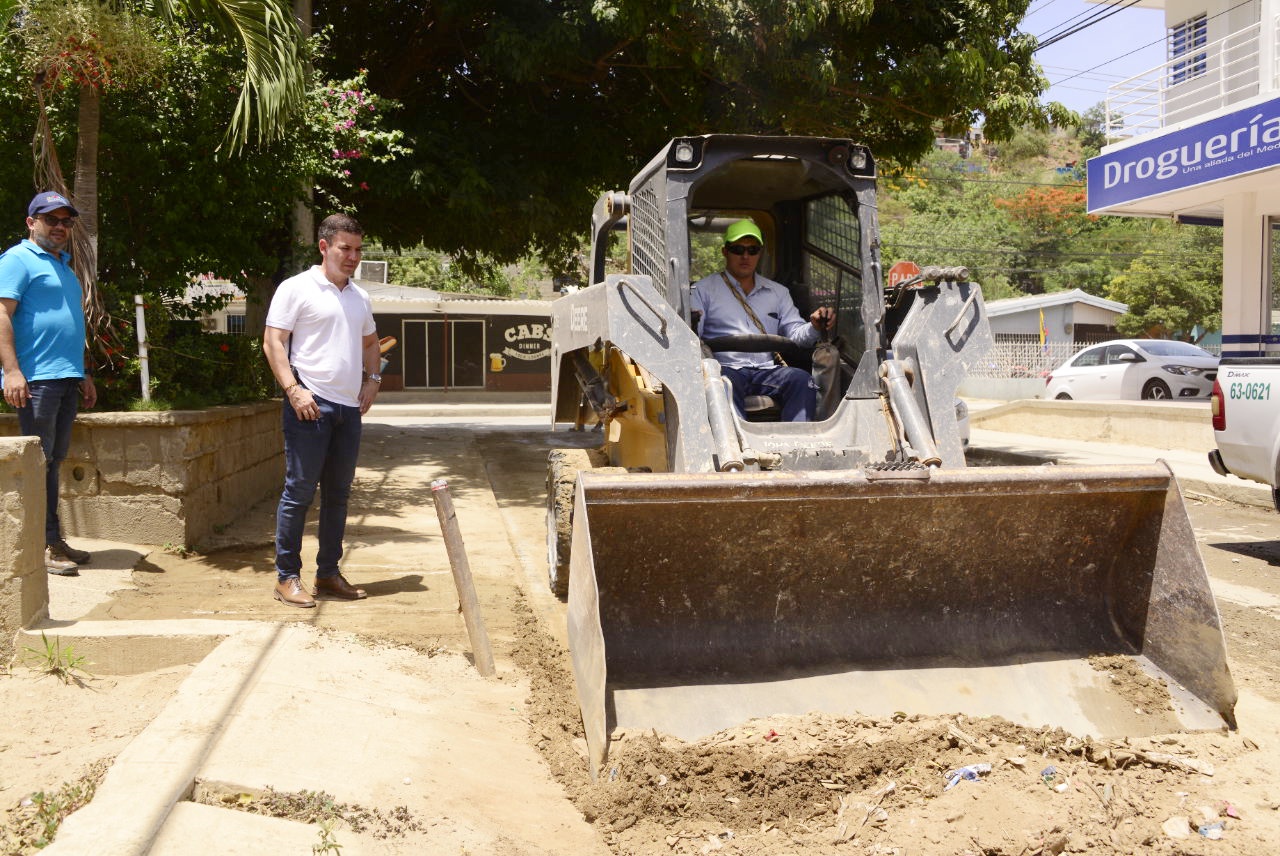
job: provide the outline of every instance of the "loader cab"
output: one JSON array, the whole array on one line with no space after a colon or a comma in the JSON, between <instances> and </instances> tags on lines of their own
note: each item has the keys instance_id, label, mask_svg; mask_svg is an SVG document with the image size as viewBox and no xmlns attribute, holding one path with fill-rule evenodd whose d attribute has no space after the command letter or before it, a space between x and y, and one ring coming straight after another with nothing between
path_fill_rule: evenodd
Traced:
<instances>
[{"instance_id":1,"label":"loader cab","mask_svg":"<svg viewBox=\"0 0 1280 856\"><path fill-rule=\"evenodd\" d=\"M630 189L630 209L626 224L631 272L649 275L688 321L691 284L723 267L721 248L725 228L736 219L751 218L761 227L766 241L758 273L787 286L802 317L824 304L836 308L835 337L849 377L866 352L880 346L875 329L881 313L875 197L875 170L869 152L848 140L712 135L675 140L637 176Z\"/></svg>"}]
</instances>

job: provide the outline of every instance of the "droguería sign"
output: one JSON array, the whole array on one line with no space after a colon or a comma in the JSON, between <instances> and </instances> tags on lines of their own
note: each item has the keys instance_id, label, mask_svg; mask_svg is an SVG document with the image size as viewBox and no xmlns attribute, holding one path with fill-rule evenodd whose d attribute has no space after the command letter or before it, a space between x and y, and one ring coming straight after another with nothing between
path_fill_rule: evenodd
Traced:
<instances>
[{"instance_id":1,"label":"droguer\u00eda sign","mask_svg":"<svg viewBox=\"0 0 1280 856\"><path fill-rule=\"evenodd\" d=\"M1111 207L1168 192L1241 175L1280 165L1280 99L1273 99L1177 131L1090 159L1087 164L1088 184L1088 211L1092 213Z\"/></svg>"}]
</instances>

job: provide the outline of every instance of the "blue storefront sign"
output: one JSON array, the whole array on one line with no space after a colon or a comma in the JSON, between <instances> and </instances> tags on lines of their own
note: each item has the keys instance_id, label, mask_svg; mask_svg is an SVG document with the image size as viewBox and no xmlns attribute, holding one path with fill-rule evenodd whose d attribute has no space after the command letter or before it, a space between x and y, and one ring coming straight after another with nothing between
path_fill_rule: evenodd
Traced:
<instances>
[{"instance_id":1,"label":"blue storefront sign","mask_svg":"<svg viewBox=\"0 0 1280 856\"><path fill-rule=\"evenodd\" d=\"M1152 196L1237 176L1280 165L1280 99L1275 99L1091 159L1087 163L1088 184L1087 207L1090 213Z\"/></svg>"}]
</instances>

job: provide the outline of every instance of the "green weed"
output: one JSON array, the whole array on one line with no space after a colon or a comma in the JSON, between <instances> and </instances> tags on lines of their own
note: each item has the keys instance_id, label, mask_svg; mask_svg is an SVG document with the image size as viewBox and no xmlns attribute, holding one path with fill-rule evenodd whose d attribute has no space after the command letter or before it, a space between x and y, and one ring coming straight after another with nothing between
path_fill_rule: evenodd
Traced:
<instances>
[{"instance_id":1,"label":"green weed","mask_svg":"<svg viewBox=\"0 0 1280 856\"><path fill-rule=\"evenodd\" d=\"M69 815L90 802L112 761L105 758L91 766L83 776L73 782L65 783L55 792L37 792L22 800L8 813L0 830L0 856L20 856L48 846L53 840L62 821Z\"/></svg>"},{"instance_id":2,"label":"green weed","mask_svg":"<svg viewBox=\"0 0 1280 856\"><path fill-rule=\"evenodd\" d=\"M341 854L341 846L334 836L334 827L337 822L336 818L322 821L318 825L320 842L312 846L312 854L325 854L332 853Z\"/></svg>"},{"instance_id":3,"label":"green weed","mask_svg":"<svg viewBox=\"0 0 1280 856\"><path fill-rule=\"evenodd\" d=\"M87 657L75 653L72 645L62 646L60 639L49 640L43 631L41 635L43 649L27 646L25 649L27 662L34 668L44 674L55 677L66 684L74 683L84 685L83 677L94 677L86 669Z\"/></svg>"}]
</instances>

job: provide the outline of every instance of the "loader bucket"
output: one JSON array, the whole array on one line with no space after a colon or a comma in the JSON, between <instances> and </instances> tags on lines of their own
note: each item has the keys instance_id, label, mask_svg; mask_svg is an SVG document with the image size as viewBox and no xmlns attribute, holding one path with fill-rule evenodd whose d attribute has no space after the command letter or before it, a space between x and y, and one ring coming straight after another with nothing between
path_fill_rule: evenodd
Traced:
<instances>
[{"instance_id":1,"label":"loader bucket","mask_svg":"<svg viewBox=\"0 0 1280 856\"><path fill-rule=\"evenodd\" d=\"M607 475L583 472L577 486L570 572L569 639L594 777L603 763L612 728L651 728L691 740L758 716L816 711L889 717L896 712L997 715L1030 726L1052 725L1101 737L1234 727L1235 689L1228 668L1220 620L1182 499L1167 465L1160 463L1127 467L1008 467L927 471L927 478L868 478L864 471ZM1100 665L1118 662L1137 678L1117 680Z\"/></svg>"}]
</instances>

